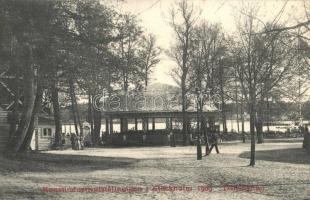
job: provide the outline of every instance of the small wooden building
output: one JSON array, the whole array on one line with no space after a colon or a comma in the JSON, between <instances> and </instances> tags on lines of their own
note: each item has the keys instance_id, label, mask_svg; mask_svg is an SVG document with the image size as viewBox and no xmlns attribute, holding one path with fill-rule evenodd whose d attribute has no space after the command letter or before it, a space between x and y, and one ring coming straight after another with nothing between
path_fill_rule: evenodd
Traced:
<instances>
[{"instance_id":1,"label":"small wooden building","mask_svg":"<svg viewBox=\"0 0 310 200\"><path fill-rule=\"evenodd\" d=\"M36 126L31 143L31 149L36 150L46 150L50 149L53 143L55 135L55 128L54 121L53 119L48 117L40 116L36 122ZM7 144L9 137L9 131L8 114L9 112L4 110L0 108L0 152L4 151L5 148Z\"/></svg>"},{"instance_id":2,"label":"small wooden building","mask_svg":"<svg viewBox=\"0 0 310 200\"><path fill-rule=\"evenodd\" d=\"M3 152L7 144L7 143L9 136L9 125L7 121L8 112L4 110L0 107L0 152Z\"/></svg>"},{"instance_id":3,"label":"small wooden building","mask_svg":"<svg viewBox=\"0 0 310 200\"><path fill-rule=\"evenodd\" d=\"M36 128L35 128L31 143L31 149L34 150L50 150L53 144L55 136L55 126L54 119L50 117L44 116L39 116L37 121L36 124Z\"/></svg>"}]
</instances>

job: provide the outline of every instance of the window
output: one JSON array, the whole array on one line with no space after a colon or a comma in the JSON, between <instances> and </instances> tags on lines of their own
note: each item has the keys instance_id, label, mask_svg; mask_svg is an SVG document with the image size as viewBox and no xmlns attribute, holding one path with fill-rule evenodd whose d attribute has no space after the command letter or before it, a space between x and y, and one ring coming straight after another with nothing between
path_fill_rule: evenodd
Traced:
<instances>
[{"instance_id":1,"label":"window","mask_svg":"<svg viewBox=\"0 0 310 200\"><path fill-rule=\"evenodd\" d=\"M43 128L43 133L42 137L51 137L52 135L52 129L50 128Z\"/></svg>"}]
</instances>

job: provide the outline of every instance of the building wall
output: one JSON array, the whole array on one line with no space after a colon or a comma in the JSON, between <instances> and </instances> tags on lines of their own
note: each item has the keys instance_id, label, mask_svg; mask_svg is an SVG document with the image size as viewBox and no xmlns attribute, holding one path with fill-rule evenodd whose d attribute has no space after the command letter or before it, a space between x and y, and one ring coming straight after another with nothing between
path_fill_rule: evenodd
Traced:
<instances>
[{"instance_id":1,"label":"building wall","mask_svg":"<svg viewBox=\"0 0 310 200\"><path fill-rule=\"evenodd\" d=\"M55 136L55 129L54 125L44 124L39 124L35 130L32 138L31 145L31 149L36 150L47 150L51 149Z\"/></svg>"},{"instance_id":2,"label":"building wall","mask_svg":"<svg viewBox=\"0 0 310 200\"><path fill-rule=\"evenodd\" d=\"M0 152L2 152L4 151L8 141L9 135L9 124L7 122L7 115L8 113L6 111L0 110Z\"/></svg>"}]
</instances>

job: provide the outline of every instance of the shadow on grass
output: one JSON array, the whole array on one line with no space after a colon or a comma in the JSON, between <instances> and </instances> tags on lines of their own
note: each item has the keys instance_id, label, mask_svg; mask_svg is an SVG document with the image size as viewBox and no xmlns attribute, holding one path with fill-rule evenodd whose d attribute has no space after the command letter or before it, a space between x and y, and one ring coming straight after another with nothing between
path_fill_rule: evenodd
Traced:
<instances>
[{"instance_id":1,"label":"shadow on grass","mask_svg":"<svg viewBox=\"0 0 310 200\"><path fill-rule=\"evenodd\" d=\"M79 172L97 170L104 170L122 168L127 168L131 165L139 161L138 159L118 157L117 158L111 157L90 156L84 155L64 155L56 154L34 153L29 153L21 155L14 159L10 159L0 156L0 171L9 172L72 172Z\"/></svg>"},{"instance_id":2,"label":"shadow on grass","mask_svg":"<svg viewBox=\"0 0 310 200\"><path fill-rule=\"evenodd\" d=\"M266 150L256 151L256 160L262 160L266 161L279 162L297 164L310 164L310 155L307 154L304 149L300 148L292 148L288 149L284 149ZM238 156L241 158L250 158L250 153L251 152L247 151L242 153Z\"/></svg>"}]
</instances>

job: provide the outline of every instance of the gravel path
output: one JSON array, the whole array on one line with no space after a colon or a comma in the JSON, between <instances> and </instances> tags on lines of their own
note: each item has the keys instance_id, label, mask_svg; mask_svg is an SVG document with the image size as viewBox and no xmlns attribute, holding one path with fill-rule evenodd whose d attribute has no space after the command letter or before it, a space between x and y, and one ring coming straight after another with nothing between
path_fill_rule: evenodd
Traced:
<instances>
[{"instance_id":1,"label":"gravel path","mask_svg":"<svg viewBox=\"0 0 310 200\"><path fill-rule=\"evenodd\" d=\"M289 143L268 143L257 145L256 162L256 167L249 167L249 144L228 144L220 146L220 154L212 153L209 157L205 157L200 161L196 161L196 147L178 147L174 148L168 147L114 148L90 149L79 151L68 150L62 151L51 151L26 155L20 160L8 160L0 156L0 199L141 199L264 199L310 199L310 157L301 148L301 142ZM67 192L61 191L66 187Z\"/></svg>"}]
</instances>

